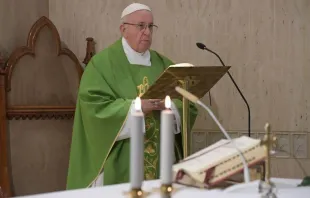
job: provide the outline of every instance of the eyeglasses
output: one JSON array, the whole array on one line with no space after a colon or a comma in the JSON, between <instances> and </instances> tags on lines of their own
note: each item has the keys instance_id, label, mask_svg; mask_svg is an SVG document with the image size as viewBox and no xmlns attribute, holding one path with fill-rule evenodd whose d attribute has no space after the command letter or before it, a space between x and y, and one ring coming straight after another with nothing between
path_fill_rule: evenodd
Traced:
<instances>
[{"instance_id":1,"label":"eyeglasses","mask_svg":"<svg viewBox=\"0 0 310 198\"><path fill-rule=\"evenodd\" d=\"M159 27L153 24L149 24L141 23L137 24L127 23L122 23L124 24L136 26L136 28L140 31L147 29L145 28L150 28L148 29L152 32L157 30L158 28Z\"/></svg>"}]
</instances>

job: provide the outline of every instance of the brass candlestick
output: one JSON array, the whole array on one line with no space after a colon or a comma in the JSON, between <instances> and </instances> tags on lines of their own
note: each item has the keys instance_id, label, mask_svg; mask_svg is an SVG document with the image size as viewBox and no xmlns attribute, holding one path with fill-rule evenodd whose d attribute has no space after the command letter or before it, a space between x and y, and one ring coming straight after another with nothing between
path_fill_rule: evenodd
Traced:
<instances>
[{"instance_id":1,"label":"brass candlestick","mask_svg":"<svg viewBox=\"0 0 310 198\"><path fill-rule=\"evenodd\" d=\"M171 198L172 192L173 194L173 189L172 184L167 184L169 185L162 184L160 189L161 197L162 198Z\"/></svg>"},{"instance_id":2,"label":"brass candlestick","mask_svg":"<svg viewBox=\"0 0 310 198\"><path fill-rule=\"evenodd\" d=\"M124 193L125 197L132 198L145 198L151 193L145 192L141 189L132 189L128 192L126 192Z\"/></svg>"},{"instance_id":3,"label":"brass candlestick","mask_svg":"<svg viewBox=\"0 0 310 198\"><path fill-rule=\"evenodd\" d=\"M172 183L170 184L160 184L162 185L158 188L154 188L152 192L155 193L160 193L160 197L163 198L171 198L173 194L182 189L180 188L174 188L172 184Z\"/></svg>"},{"instance_id":4,"label":"brass candlestick","mask_svg":"<svg viewBox=\"0 0 310 198\"><path fill-rule=\"evenodd\" d=\"M272 149L276 147L276 140L277 140L275 136L271 136L271 128L269 124L270 123L266 123L265 128L266 135L265 135L263 140L261 141L261 145L265 147L266 156L265 165L265 175L260 182L259 187L259 193L261 193L263 198L276 198L276 194L275 193L276 187L272 181L271 183L271 160L270 153L272 150Z\"/></svg>"}]
</instances>

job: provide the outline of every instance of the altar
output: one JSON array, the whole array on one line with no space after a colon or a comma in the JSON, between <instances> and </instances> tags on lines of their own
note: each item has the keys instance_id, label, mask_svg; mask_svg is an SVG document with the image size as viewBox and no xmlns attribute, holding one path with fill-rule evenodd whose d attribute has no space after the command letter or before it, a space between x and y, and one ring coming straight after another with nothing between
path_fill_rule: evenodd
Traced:
<instances>
[{"instance_id":1,"label":"altar","mask_svg":"<svg viewBox=\"0 0 310 198\"><path fill-rule=\"evenodd\" d=\"M209 190L190 187L175 184L174 187L176 190L175 194L172 195L173 198L184 198L193 197L198 198L202 197L207 198L207 197L226 198L259 198L261 197L258 191L258 187L259 181L253 181L247 184L237 184L223 190L219 189L215 189ZM26 196L23 196L23 198L71 198L103 198L107 197L116 198L124 198L126 197L124 193L130 189L130 183L126 183L124 184L111 185L104 187L100 187L84 189L64 191ZM298 179L292 179L272 178L271 181L277 186L277 190L276 194L278 198L310 198L310 187L298 187L296 186L302 182ZM151 198L160 198L160 194L156 191L160 185L160 180L153 180L151 181L145 181L143 184L143 189L147 192L152 192L154 193L147 197Z\"/></svg>"}]
</instances>

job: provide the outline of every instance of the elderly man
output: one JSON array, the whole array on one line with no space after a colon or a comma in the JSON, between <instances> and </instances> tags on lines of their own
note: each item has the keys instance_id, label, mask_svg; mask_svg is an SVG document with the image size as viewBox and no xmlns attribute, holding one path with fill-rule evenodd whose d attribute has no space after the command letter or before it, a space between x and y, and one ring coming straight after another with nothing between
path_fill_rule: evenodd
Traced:
<instances>
[{"instance_id":1,"label":"elderly man","mask_svg":"<svg viewBox=\"0 0 310 198\"><path fill-rule=\"evenodd\" d=\"M151 85L168 66L174 64L169 59L150 49L153 33L157 27L153 21L153 16L149 7L138 3L133 3L124 9L121 18L120 30L122 37L110 46L94 56L85 69L80 85L76 107L67 184L67 189L74 189L129 182L130 132L130 115L131 109L134 105L134 99L143 93L147 87ZM142 109L145 114L145 149L144 154L145 168L145 179L147 180L159 178L159 163L160 133L159 129L160 123L160 110L164 109L163 101L155 100L142 100ZM175 138L176 136L175 155L175 161L182 159L182 144L180 115L182 104L180 100L173 100L172 109L175 113L176 123ZM193 126L197 113L197 109L191 105L191 126Z\"/></svg>"}]
</instances>

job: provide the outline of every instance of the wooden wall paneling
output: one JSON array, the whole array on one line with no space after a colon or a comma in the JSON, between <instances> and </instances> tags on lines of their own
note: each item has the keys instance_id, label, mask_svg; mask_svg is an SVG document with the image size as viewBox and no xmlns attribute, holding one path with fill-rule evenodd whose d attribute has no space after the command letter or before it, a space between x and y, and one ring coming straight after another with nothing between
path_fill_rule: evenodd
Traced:
<instances>
[{"instance_id":1,"label":"wooden wall paneling","mask_svg":"<svg viewBox=\"0 0 310 198\"><path fill-rule=\"evenodd\" d=\"M7 197L13 196L12 195L11 181L10 174L10 170L8 160L8 153L9 143L8 145L9 140L7 136L7 129L6 108L6 73L4 69L0 67L0 196Z\"/></svg>"}]
</instances>

